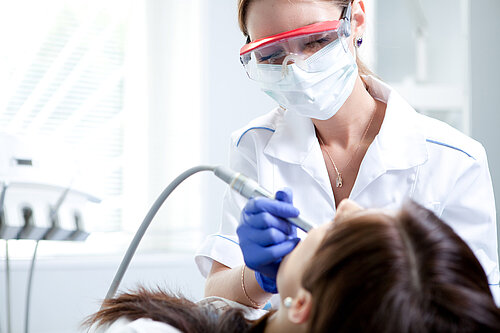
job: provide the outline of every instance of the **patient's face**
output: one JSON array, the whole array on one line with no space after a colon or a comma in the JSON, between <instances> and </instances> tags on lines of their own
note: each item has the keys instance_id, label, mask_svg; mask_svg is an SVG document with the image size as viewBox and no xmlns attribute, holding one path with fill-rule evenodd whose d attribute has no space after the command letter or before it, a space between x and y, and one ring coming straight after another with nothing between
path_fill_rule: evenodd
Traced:
<instances>
[{"instance_id":1,"label":"patient's face","mask_svg":"<svg viewBox=\"0 0 500 333\"><path fill-rule=\"evenodd\" d=\"M292 252L283 259L278 272L277 283L281 298L283 299L289 296L294 297L301 285L301 280L305 269L310 261L314 259L314 255L326 234L331 231L332 223L342 223L367 211L362 209L359 205L350 200L343 200L338 207L334 222L327 223L317 228L310 230L306 237L300 242Z\"/></svg>"}]
</instances>

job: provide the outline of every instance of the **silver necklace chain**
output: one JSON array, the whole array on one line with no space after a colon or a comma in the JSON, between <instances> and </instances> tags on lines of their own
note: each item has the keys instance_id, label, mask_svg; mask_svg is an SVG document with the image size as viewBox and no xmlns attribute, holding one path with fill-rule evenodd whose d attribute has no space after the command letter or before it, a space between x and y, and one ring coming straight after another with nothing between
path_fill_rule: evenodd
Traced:
<instances>
[{"instance_id":1,"label":"silver necklace chain","mask_svg":"<svg viewBox=\"0 0 500 333\"><path fill-rule=\"evenodd\" d=\"M338 169L333 159L321 137L318 132L317 136L319 140L321 150L325 152L330 160L337 174L336 185L337 188L341 188L343 185L343 181L342 174ZM372 113L371 117L358 145L347 164L345 165L344 170L347 169L350 164L356 155L364 140L369 129L374 118L375 113L375 109Z\"/></svg>"}]
</instances>

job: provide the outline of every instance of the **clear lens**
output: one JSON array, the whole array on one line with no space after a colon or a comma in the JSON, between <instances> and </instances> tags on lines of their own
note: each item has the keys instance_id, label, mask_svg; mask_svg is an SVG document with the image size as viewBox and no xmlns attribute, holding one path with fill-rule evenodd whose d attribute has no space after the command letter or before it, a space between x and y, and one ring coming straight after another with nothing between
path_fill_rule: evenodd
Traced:
<instances>
[{"instance_id":1,"label":"clear lens","mask_svg":"<svg viewBox=\"0 0 500 333\"><path fill-rule=\"evenodd\" d=\"M321 56L330 44L336 44L339 40L337 30L332 30L319 33L304 35L290 38L266 45L242 55L240 59L246 70L250 78L257 81L272 83L281 81L286 73L283 67L294 63L303 70L310 72L314 72L323 70L331 63L327 61L320 62L321 65L316 64L311 67L312 61L308 61L309 57L316 58Z\"/></svg>"}]
</instances>

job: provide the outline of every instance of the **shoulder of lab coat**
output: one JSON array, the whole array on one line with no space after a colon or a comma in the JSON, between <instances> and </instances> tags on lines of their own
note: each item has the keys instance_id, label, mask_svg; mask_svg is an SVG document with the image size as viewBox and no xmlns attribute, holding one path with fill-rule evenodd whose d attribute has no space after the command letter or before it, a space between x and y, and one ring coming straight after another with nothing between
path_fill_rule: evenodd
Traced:
<instances>
[{"instance_id":1,"label":"shoulder of lab coat","mask_svg":"<svg viewBox=\"0 0 500 333\"><path fill-rule=\"evenodd\" d=\"M461 132L448 124L436 119L427 116L419 115L421 121L425 132L426 139L429 145L429 146L434 145L442 146L438 149L451 149L463 154L463 159L466 156L474 160L486 160L486 154L482 144Z\"/></svg>"},{"instance_id":2,"label":"shoulder of lab coat","mask_svg":"<svg viewBox=\"0 0 500 333\"><path fill-rule=\"evenodd\" d=\"M449 180L454 182L445 200L441 203L442 209L441 218L452 226L457 233L470 245L481 263L489 279L489 284L498 286L499 279L498 266L496 213L492 182L489 170L486 152L481 144L446 125L441 125L441 131L434 130L435 120L428 120L429 127L428 140L430 155L433 149L439 161L444 154L453 154L456 158L451 168L447 168L453 173Z\"/></svg>"},{"instance_id":3,"label":"shoulder of lab coat","mask_svg":"<svg viewBox=\"0 0 500 333\"><path fill-rule=\"evenodd\" d=\"M97 330L92 330L89 332L96 333L181 333L181 331L172 326L162 322L155 321L151 319L147 318L142 318L132 321L125 318L120 318L111 324L99 327Z\"/></svg>"}]
</instances>

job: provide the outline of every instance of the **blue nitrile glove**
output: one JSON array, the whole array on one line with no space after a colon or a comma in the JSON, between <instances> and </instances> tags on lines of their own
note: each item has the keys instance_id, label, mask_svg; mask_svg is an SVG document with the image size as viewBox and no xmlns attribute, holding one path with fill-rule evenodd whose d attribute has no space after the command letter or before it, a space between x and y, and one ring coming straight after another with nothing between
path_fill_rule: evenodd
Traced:
<instances>
[{"instance_id":1,"label":"blue nitrile glove","mask_svg":"<svg viewBox=\"0 0 500 333\"><path fill-rule=\"evenodd\" d=\"M242 211L240 224L237 230L240 245L244 258L245 264L250 268L256 272L255 275L260 286L267 292L277 293L276 284L276 276L282 258L294 249L298 242L296 227L285 220L286 218L297 217L299 213L298 209L293 206L292 201L292 193L290 189L285 189L277 192L275 196L276 200L262 197L253 198L249 200Z\"/></svg>"}]
</instances>

